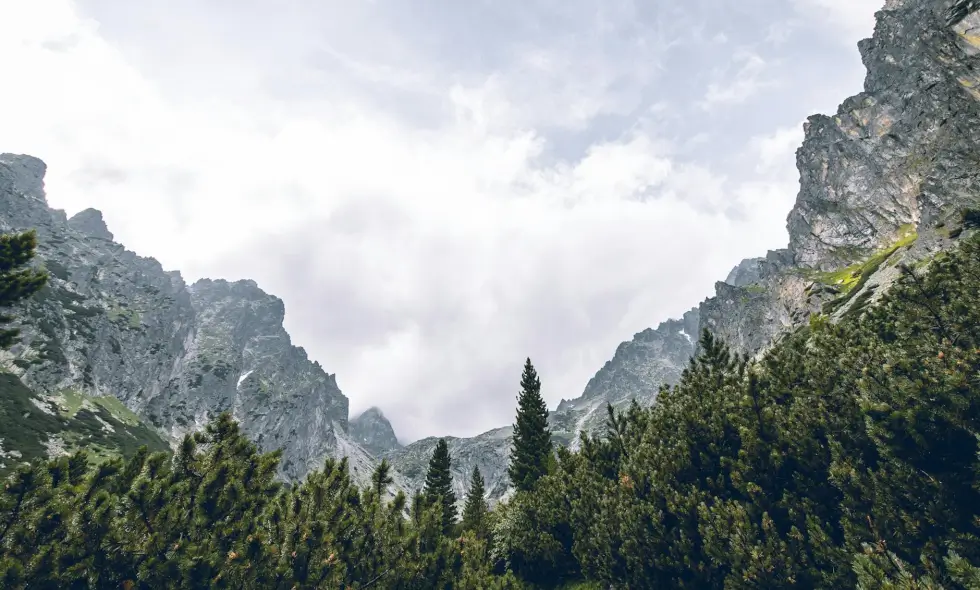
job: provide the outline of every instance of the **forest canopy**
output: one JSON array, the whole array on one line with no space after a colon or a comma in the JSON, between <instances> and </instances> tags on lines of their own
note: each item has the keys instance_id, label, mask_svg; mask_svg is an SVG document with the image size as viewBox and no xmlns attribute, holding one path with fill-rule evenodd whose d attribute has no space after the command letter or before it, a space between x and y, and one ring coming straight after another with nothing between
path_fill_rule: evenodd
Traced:
<instances>
[{"instance_id":1,"label":"forest canopy","mask_svg":"<svg viewBox=\"0 0 980 590\"><path fill-rule=\"evenodd\" d=\"M980 238L969 237L956 249L918 268L901 266L899 279L876 304L835 324L820 316L775 344L759 360L738 355L707 331L677 386L661 388L652 407L609 408L606 431L581 437L580 451L550 447L537 393L540 383L529 359L525 363L521 405L516 420L524 443L511 462L516 493L498 506L487 507L479 471L466 498L453 498L446 479L452 458L441 444L430 466L431 482L412 499L390 492L389 466L383 462L364 490L353 483L346 460L330 460L300 484L286 485L276 479L279 453L261 454L226 413L182 442L173 454L140 451L131 457L95 462L83 452L22 467L8 478L0 495L0 586L7 588L351 588L431 589L558 588L980 588Z\"/></svg>"}]
</instances>

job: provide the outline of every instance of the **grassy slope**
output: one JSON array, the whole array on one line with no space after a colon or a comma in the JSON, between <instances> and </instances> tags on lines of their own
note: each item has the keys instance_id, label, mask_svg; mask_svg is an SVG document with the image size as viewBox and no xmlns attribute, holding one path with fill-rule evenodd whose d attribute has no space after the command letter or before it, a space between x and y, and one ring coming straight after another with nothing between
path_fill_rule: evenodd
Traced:
<instances>
[{"instance_id":1,"label":"grassy slope","mask_svg":"<svg viewBox=\"0 0 980 590\"><path fill-rule=\"evenodd\" d=\"M0 469L0 475L6 474L18 463L49 456L49 448L62 448L68 452L81 448L88 450L96 461L117 455L130 456L142 445L146 445L151 451L168 450L168 445L153 429L144 424L115 398L89 397L74 391L67 391L55 396L41 396L28 389L15 375L0 373Z\"/></svg>"}]
</instances>

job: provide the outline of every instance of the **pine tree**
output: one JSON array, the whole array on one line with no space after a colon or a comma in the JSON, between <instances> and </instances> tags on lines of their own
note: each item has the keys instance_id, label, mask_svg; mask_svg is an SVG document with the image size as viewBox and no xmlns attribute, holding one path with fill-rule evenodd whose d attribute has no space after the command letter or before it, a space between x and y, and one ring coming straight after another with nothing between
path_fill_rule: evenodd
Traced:
<instances>
[{"instance_id":1,"label":"pine tree","mask_svg":"<svg viewBox=\"0 0 980 590\"><path fill-rule=\"evenodd\" d=\"M470 488L468 492L463 512L462 523L464 530L476 532L477 538L483 538L486 534L486 520L489 509L486 501L484 497L485 493L485 483L478 467L474 467Z\"/></svg>"},{"instance_id":2,"label":"pine tree","mask_svg":"<svg viewBox=\"0 0 980 590\"><path fill-rule=\"evenodd\" d=\"M31 268L22 268L34 258L37 245L36 234L33 230L25 233L0 235L0 309L9 307L32 295L44 286L48 278L47 273ZM0 314L0 349L9 348L16 340L19 334L18 329L6 329L2 327L11 322L12 318L5 314Z\"/></svg>"},{"instance_id":3,"label":"pine tree","mask_svg":"<svg viewBox=\"0 0 980 590\"><path fill-rule=\"evenodd\" d=\"M547 473L552 451L551 434L548 428L548 409L540 393L540 381L529 357L525 363L521 383L522 390L518 398L518 407L508 474L513 485L520 491L530 491L538 480Z\"/></svg>"},{"instance_id":4,"label":"pine tree","mask_svg":"<svg viewBox=\"0 0 980 590\"><path fill-rule=\"evenodd\" d=\"M446 439L440 439L435 448L429 464L424 490L424 494L429 505L440 502L442 506L442 518L443 530L447 535L451 532L457 518L456 497L452 487L451 460Z\"/></svg>"},{"instance_id":5,"label":"pine tree","mask_svg":"<svg viewBox=\"0 0 980 590\"><path fill-rule=\"evenodd\" d=\"M383 458L373 473L371 478L372 484L372 491L379 499L383 497L388 488L394 481L391 475L391 471L390 464Z\"/></svg>"}]
</instances>

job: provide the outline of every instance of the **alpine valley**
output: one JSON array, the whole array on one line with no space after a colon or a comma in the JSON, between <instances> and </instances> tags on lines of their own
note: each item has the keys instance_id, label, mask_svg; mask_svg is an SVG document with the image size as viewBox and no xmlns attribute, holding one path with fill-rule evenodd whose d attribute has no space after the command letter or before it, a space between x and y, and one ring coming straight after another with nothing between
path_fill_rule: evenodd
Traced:
<instances>
[{"instance_id":1,"label":"alpine valley","mask_svg":"<svg viewBox=\"0 0 980 590\"><path fill-rule=\"evenodd\" d=\"M88 209L71 217L47 205L43 182L46 165L33 156L0 154L0 233L37 229L39 263L51 275L46 287L15 311L21 341L0 355L0 471L37 457L64 455L83 445L102 457L130 453L141 444L160 450L227 410L262 451L282 449L281 477L296 481L331 457L348 457L356 480L364 484L380 459L387 458L395 470L394 491L421 489L437 437L401 444L382 410L374 408L354 418L334 376L293 343L283 327L284 301L262 291L254 281L203 280L190 284L152 259L138 256L115 242L99 211ZM810 116L797 158L801 189L788 218L788 247L740 263L715 289L715 294L682 316L643 330L621 344L576 399L562 401L548 416L555 442L576 448L579 434L605 428L606 407L654 403L661 386L676 383L695 352L701 330L708 329L739 352L756 355L819 312L837 322L874 304L899 275L898 264L916 264L954 246L964 232L961 211L980 206L980 12L976 3L959 3L974 10L950 19L948 0L889 0L878 14L874 36L858 44L867 72L864 91L844 101L834 116ZM512 426L503 426L472 438L448 438L456 496L463 499L475 466L483 473L489 500L503 499L510 492L506 469Z\"/></svg>"}]
</instances>

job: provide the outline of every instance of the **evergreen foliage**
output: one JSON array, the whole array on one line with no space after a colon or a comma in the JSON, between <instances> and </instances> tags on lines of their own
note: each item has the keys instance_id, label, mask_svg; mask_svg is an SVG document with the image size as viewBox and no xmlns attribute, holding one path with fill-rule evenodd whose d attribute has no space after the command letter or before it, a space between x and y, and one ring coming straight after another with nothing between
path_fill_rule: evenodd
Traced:
<instances>
[{"instance_id":1,"label":"evergreen foliage","mask_svg":"<svg viewBox=\"0 0 980 590\"><path fill-rule=\"evenodd\" d=\"M475 471L458 534L448 446L442 439L433 453L425 488L410 503L402 493L389 500L390 467L381 463L365 490L352 483L346 460L329 460L303 482L288 487L275 480L279 454L259 454L227 414L183 441L173 456L141 450L129 459L93 464L83 452L17 469L0 491L0 588L285 588L486 589L600 587L643 589L858 588L868 590L966 590L980 587L980 238L971 238L924 269L902 268L897 284L865 314L834 324L818 319L778 343L757 361L738 355L707 332L677 385L661 388L656 405L608 412L607 432L581 437L579 450L553 453L531 427L542 415L538 380L528 360L518 424L526 427L514 449L512 478L522 485L508 501L490 509L483 503L482 476Z\"/></svg>"},{"instance_id":2,"label":"evergreen foliage","mask_svg":"<svg viewBox=\"0 0 980 590\"><path fill-rule=\"evenodd\" d=\"M0 310L12 306L36 293L46 284L48 277L47 273L27 266L35 256L37 244L36 231L23 232L25 233L0 235ZM10 316L0 313L0 349L9 348L16 340L19 334L18 329L5 327L13 320Z\"/></svg>"},{"instance_id":3,"label":"evergreen foliage","mask_svg":"<svg viewBox=\"0 0 980 590\"><path fill-rule=\"evenodd\" d=\"M440 506L442 515L442 527L444 534L451 534L457 519L456 496L452 486L451 459L449 452L448 445L444 439L440 439L437 443L430 460L424 488L424 495L428 504Z\"/></svg>"},{"instance_id":4,"label":"evergreen foliage","mask_svg":"<svg viewBox=\"0 0 980 590\"><path fill-rule=\"evenodd\" d=\"M552 453L551 435L548 426L548 413L547 406L540 393L541 383L529 357L525 362L521 382L521 391L518 398L518 405L513 437L513 447L508 468L508 474L513 485L519 491L531 491L537 481L547 473Z\"/></svg>"},{"instance_id":5,"label":"evergreen foliage","mask_svg":"<svg viewBox=\"0 0 980 590\"><path fill-rule=\"evenodd\" d=\"M465 502L462 519L462 530L474 533L477 538L484 539L487 534L487 515L489 511L489 507L485 497L485 483L478 467L474 467L470 485Z\"/></svg>"}]
</instances>

